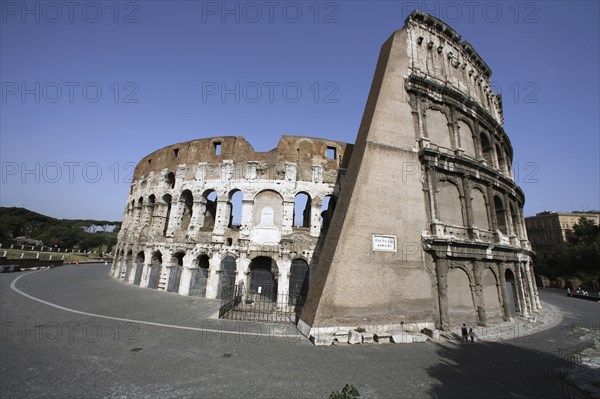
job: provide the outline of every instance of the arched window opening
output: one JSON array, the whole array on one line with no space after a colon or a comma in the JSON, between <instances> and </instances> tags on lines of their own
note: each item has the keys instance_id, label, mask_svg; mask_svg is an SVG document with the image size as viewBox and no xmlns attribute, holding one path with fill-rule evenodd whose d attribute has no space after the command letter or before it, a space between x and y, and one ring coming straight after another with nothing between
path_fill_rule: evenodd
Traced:
<instances>
[{"instance_id":1,"label":"arched window opening","mask_svg":"<svg viewBox=\"0 0 600 399\"><path fill-rule=\"evenodd\" d=\"M172 205L172 200L171 195L167 194L166 194L162 197L164 212L164 218L162 234L166 237L168 228L171 211Z\"/></svg>"},{"instance_id":2,"label":"arched window opening","mask_svg":"<svg viewBox=\"0 0 600 399\"><path fill-rule=\"evenodd\" d=\"M445 114L439 110L429 108L426 112L427 134L431 143L439 147L450 149L452 148L452 142L450 138L450 131L448 125L448 120Z\"/></svg>"},{"instance_id":3,"label":"arched window opening","mask_svg":"<svg viewBox=\"0 0 600 399\"><path fill-rule=\"evenodd\" d=\"M461 146L465 153L467 155L475 158L475 149L473 135L472 131L469 125L465 121L461 120L458 123L460 139L461 141Z\"/></svg>"},{"instance_id":4,"label":"arched window opening","mask_svg":"<svg viewBox=\"0 0 600 399\"><path fill-rule=\"evenodd\" d=\"M205 206L203 228L213 228L215 223L216 218L217 200L217 194L214 190L210 190L205 192L203 196L205 198L206 208Z\"/></svg>"},{"instance_id":5,"label":"arched window opening","mask_svg":"<svg viewBox=\"0 0 600 399\"><path fill-rule=\"evenodd\" d=\"M147 218L147 223L151 225L153 220L155 208L155 204L156 200L155 195L151 194L148 198Z\"/></svg>"},{"instance_id":6,"label":"arched window opening","mask_svg":"<svg viewBox=\"0 0 600 399\"><path fill-rule=\"evenodd\" d=\"M171 258L171 262L170 262L172 266L183 266L183 259L185 255L185 253L181 252L176 252Z\"/></svg>"},{"instance_id":7,"label":"arched window opening","mask_svg":"<svg viewBox=\"0 0 600 399\"><path fill-rule=\"evenodd\" d=\"M476 188L471 191L472 199L473 222L476 228L481 230L485 230L489 231L490 227L488 215L487 206L484 194L478 189Z\"/></svg>"},{"instance_id":8,"label":"arched window opening","mask_svg":"<svg viewBox=\"0 0 600 399\"><path fill-rule=\"evenodd\" d=\"M190 190L186 190L181 193L180 201L183 206L183 209L181 223L181 230L186 231L189 227L193 214L193 196Z\"/></svg>"},{"instance_id":9,"label":"arched window opening","mask_svg":"<svg viewBox=\"0 0 600 399\"><path fill-rule=\"evenodd\" d=\"M481 146L482 156L484 160L489 166L493 166L493 149L488 138L486 134L482 132L480 135L480 140Z\"/></svg>"},{"instance_id":10,"label":"arched window opening","mask_svg":"<svg viewBox=\"0 0 600 399\"><path fill-rule=\"evenodd\" d=\"M294 204L293 227L303 227L310 228L311 218L311 200L310 196L306 193L302 192L303 193L298 193L295 197Z\"/></svg>"},{"instance_id":11,"label":"arched window opening","mask_svg":"<svg viewBox=\"0 0 600 399\"><path fill-rule=\"evenodd\" d=\"M242 208L243 193L239 190L232 190L230 193L230 210L231 208L229 219L229 223L228 228L238 228L241 226Z\"/></svg>"},{"instance_id":12,"label":"arched window opening","mask_svg":"<svg viewBox=\"0 0 600 399\"><path fill-rule=\"evenodd\" d=\"M498 196L494 196L494 204L497 223L497 228L504 234L508 234L507 229L507 224L504 206L502 200Z\"/></svg>"},{"instance_id":13,"label":"arched window opening","mask_svg":"<svg viewBox=\"0 0 600 399\"><path fill-rule=\"evenodd\" d=\"M505 158L504 153L498 144L497 146L496 144L496 154L498 167L501 171L501 172L505 173L507 172L506 167L506 162Z\"/></svg>"},{"instance_id":14,"label":"arched window opening","mask_svg":"<svg viewBox=\"0 0 600 399\"><path fill-rule=\"evenodd\" d=\"M439 220L446 225L459 226L464 226L462 206L462 202L460 198L460 193L457 186L450 182L446 181L441 181L438 188L439 190L437 197L437 204L439 212Z\"/></svg>"},{"instance_id":15,"label":"arched window opening","mask_svg":"<svg viewBox=\"0 0 600 399\"><path fill-rule=\"evenodd\" d=\"M332 219L336 205L337 201L336 197L332 195L328 195L323 198L321 213L321 223L322 229L328 229Z\"/></svg>"},{"instance_id":16,"label":"arched window opening","mask_svg":"<svg viewBox=\"0 0 600 399\"><path fill-rule=\"evenodd\" d=\"M175 186L176 181L175 179L175 175L173 172L169 172L165 177L165 179L168 188L173 189Z\"/></svg>"}]
</instances>

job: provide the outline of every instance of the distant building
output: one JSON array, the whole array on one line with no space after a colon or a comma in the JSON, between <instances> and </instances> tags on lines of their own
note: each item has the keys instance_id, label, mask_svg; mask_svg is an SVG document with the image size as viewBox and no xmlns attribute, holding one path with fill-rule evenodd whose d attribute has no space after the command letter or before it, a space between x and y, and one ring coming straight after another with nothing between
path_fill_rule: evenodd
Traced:
<instances>
[{"instance_id":1,"label":"distant building","mask_svg":"<svg viewBox=\"0 0 600 399\"><path fill-rule=\"evenodd\" d=\"M597 226L600 222L600 212L596 211L584 212L557 212L545 211L532 216L526 217L525 220L528 237L533 249L536 253L539 261L545 259L552 255L557 249L567 241L568 234L573 230L573 226L578 223L580 218L584 217L593 221Z\"/></svg>"}]
</instances>

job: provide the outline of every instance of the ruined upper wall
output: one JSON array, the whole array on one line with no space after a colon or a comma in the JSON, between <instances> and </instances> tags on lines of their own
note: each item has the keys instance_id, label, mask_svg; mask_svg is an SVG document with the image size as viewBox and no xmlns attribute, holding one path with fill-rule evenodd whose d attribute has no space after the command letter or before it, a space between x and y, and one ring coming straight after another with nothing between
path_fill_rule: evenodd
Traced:
<instances>
[{"instance_id":1,"label":"ruined upper wall","mask_svg":"<svg viewBox=\"0 0 600 399\"><path fill-rule=\"evenodd\" d=\"M212 163L221 163L226 160L238 163L253 161L275 165L289 162L308 167L318 164L328 171L347 167L349 157L352 151L353 145L336 141L308 137L292 136L282 136L276 148L266 152L256 152L250 144L242 136L220 136L179 143L168 146L149 154L140 161L136 167L133 179L135 181L144 176L148 176L153 171L157 173L162 170L167 169L173 172L177 170L178 165L194 165L201 162ZM328 158L328 154L333 156Z\"/></svg>"},{"instance_id":2,"label":"ruined upper wall","mask_svg":"<svg viewBox=\"0 0 600 399\"><path fill-rule=\"evenodd\" d=\"M493 92L489 81L492 71L468 41L461 40L461 36L449 26L437 18L419 11L414 11L405 21L404 29L408 30L408 48L410 60L410 73L419 76L436 81L472 99L501 126L503 122L501 98Z\"/></svg>"}]
</instances>

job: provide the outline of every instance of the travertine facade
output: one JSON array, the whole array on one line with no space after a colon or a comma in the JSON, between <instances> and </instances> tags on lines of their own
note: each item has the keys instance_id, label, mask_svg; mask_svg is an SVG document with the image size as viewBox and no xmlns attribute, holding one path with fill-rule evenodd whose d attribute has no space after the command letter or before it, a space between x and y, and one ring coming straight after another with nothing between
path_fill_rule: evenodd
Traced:
<instances>
[{"instance_id":1,"label":"travertine facade","mask_svg":"<svg viewBox=\"0 0 600 399\"><path fill-rule=\"evenodd\" d=\"M220 287L242 282L248 287L268 286L281 298L288 294L306 294L310 274L310 290L298 324L302 333L316 338L335 329L365 326L374 329L438 327L443 329L465 322L482 324L532 313L540 308L531 261L531 252L523 219L524 194L512 179L512 146L504 130L501 98L493 93L488 82L492 72L474 49L446 24L416 10L383 46L355 145L301 137L283 137L275 150L258 154L240 137L211 138L173 145L146 156L136 168L112 274L134 284L212 298L218 297ZM240 227L231 223L232 195L239 191L243 196ZM294 200L299 193L307 195L309 205L301 218L294 218ZM321 206L328 195L337 200L331 224L332 205L328 211ZM293 220L302 219L301 227L293 227Z\"/></svg>"},{"instance_id":2,"label":"travertine facade","mask_svg":"<svg viewBox=\"0 0 600 399\"><path fill-rule=\"evenodd\" d=\"M370 326L374 328L444 328L465 322L482 324L519 315L526 317L540 308L531 261L531 252L523 220L524 194L511 177L512 147L504 130L501 98L492 92L489 82L491 71L469 43L465 42L452 28L434 17L416 11L407 18L404 28L396 32L383 44L362 121L331 226L326 237L299 326L305 335L317 337L339 327Z\"/></svg>"},{"instance_id":3,"label":"travertine facade","mask_svg":"<svg viewBox=\"0 0 600 399\"><path fill-rule=\"evenodd\" d=\"M134 174L112 271L114 276L132 284L192 295L218 298L220 287L242 282L249 288L260 282L261 287L283 294L306 294L309 269L316 265L319 238L323 236L331 217L340 185L352 148L349 144L315 138L283 136L275 149L265 153L257 152L241 137L216 137L175 144L152 153L139 162ZM233 220L235 195L241 196L241 220L236 224Z\"/></svg>"}]
</instances>

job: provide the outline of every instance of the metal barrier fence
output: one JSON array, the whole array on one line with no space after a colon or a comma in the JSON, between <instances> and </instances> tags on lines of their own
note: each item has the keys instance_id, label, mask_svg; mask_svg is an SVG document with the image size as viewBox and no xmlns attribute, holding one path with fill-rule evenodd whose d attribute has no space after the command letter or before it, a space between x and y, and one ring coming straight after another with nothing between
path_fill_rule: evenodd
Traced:
<instances>
[{"instance_id":1,"label":"metal barrier fence","mask_svg":"<svg viewBox=\"0 0 600 399\"><path fill-rule=\"evenodd\" d=\"M273 292L266 290L259 292L251 291L246 289L242 284L223 287L221 291L221 304L219 314L219 318L234 320L272 323L281 324L296 324L301 312L304 302L304 298L299 295L290 295L289 293L277 292Z\"/></svg>"}]
</instances>

